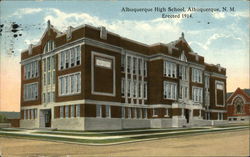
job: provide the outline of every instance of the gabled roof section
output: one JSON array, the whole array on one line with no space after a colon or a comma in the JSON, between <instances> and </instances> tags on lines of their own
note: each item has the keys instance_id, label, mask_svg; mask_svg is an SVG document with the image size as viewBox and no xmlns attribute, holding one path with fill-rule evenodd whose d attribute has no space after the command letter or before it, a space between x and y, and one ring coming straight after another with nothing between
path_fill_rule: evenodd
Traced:
<instances>
[{"instance_id":1,"label":"gabled roof section","mask_svg":"<svg viewBox=\"0 0 250 157\"><path fill-rule=\"evenodd\" d=\"M227 93L227 96L230 94L229 98L228 96L227 99L227 103L230 103L228 104L232 103L232 99L233 100L235 96L240 95L244 97L247 102L250 102L250 89L243 89L237 88L233 93Z\"/></svg>"},{"instance_id":2,"label":"gabled roof section","mask_svg":"<svg viewBox=\"0 0 250 157\"><path fill-rule=\"evenodd\" d=\"M243 90L250 98L250 89L243 89Z\"/></svg>"},{"instance_id":3,"label":"gabled roof section","mask_svg":"<svg viewBox=\"0 0 250 157\"><path fill-rule=\"evenodd\" d=\"M190 47L184 36L184 34L182 31L181 37L179 39L166 44L169 48L173 48L178 49L178 48L180 45L180 44L184 45L188 48L189 52L193 52L192 48Z\"/></svg>"},{"instance_id":4,"label":"gabled roof section","mask_svg":"<svg viewBox=\"0 0 250 157\"><path fill-rule=\"evenodd\" d=\"M50 30L51 30L56 33L56 37L57 36L61 34L63 34L63 33L59 31L52 25L51 24L49 19L47 22L47 27L44 32L38 43L34 44L32 44L29 46L33 48L41 45L43 40L48 32L50 32ZM24 53L28 51L28 49L26 49L21 52L22 53Z\"/></svg>"}]
</instances>

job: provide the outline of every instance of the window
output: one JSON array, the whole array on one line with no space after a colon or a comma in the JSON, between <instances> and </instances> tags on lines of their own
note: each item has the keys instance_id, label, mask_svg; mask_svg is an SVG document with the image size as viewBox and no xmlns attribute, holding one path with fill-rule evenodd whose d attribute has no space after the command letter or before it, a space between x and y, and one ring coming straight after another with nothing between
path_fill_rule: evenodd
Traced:
<instances>
[{"instance_id":1,"label":"window","mask_svg":"<svg viewBox=\"0 0 250 157\"><path fill-rule=\"evenodd\" d=\"M217 118L218 116L217 120L223 120L224 118L223 117L223 113L220 113L218 112Z\"/></svg>"},{"instance_id":2,"label":"window","mask_svg":"<svg viewBox=\"0 0 250 157\"><path fill-rule=\"evenodd\" d=\"M216 105L224 106L225 102L224 86L224 82L220 81L215 81L215 87L216 85L215 89L216 88L215 94L216 92Z\"/></svg>"},{"instance_id":3,"label":"window","mask_svg":"<svg viewBox=\"0 0 250 157\"><path fill-rule=\"evenodd\" d=\"M192 99L195 103L196 102L202 103L203 101L203 88L197 87L193 87L192 90Z\"/></svg>"},{"instance_id":4,"label":"window","mask_svg":"<svg viewBox=\"0 0 250 157\"><path fill-rule=\"evenodd\" d=\"M209 77L207 76L205 76L205 88L209 88Z\"/></svg>"},{"instance_id":5,"label":"window","mask_svg":"<svg viewBox=\"0 0 250 157\"><path fill-rule=\"evenodd\" d=\"M137 81L134 80L133 87L134 85L133 93L133 97L136 97L137 95L137 89L138 89L137 85Z\"/></svg>"},{"instance_id":6,"label":"window","mask_svg":"<svg viewBox=\"0 0 250 157\"><path fill-rule=\"evenodd\" d=\"M108 106L107 104L105 108L106 110L106 118L111 118L111 112L109 104Z\"/></svg>"},{"instance_id":7,"label":"window","mask_svg":"<svg viewBox=\"0 0 250 157\"><path fill-rule=\"evenodd\" d=\"M27 119L30 119L30 110L27 110Z\"/></svg>"},{"instance_id":8,"label":"window","mask_svg":"<svg viewBox=\"0 0 250 157\"><path fill-rule=\"evenodd\" d=\"M138 117L139 118L141 119L142 117L142 110L143 109L139 108Z\"/></svg>"},{"instance_id":9,"label":"window","mask_svg":"<svg viewBox=\"0 0 250 157\"><path fill-rule=\"evenodd\" d=\"M147 61L144 60L144 76L147 76Z\"/></svg>"},{"instance_id":10,"label":"window","mask_svg":"<svg viewBox=\"0 0 250 157\"><path fill-rule=\"evenodd\" d=\"M71 105L71 115L70 113L71 117L75 117L75 105Z\"/></svg>"},{"instance_id":11,"label":"window","mask_svg":"<svg viewBox=\"0 0 250 157\"><path fill-rule=\"evenodd\" d=\"M126 79L122 78L121 83L121 96L124 97L125 93L125 80Z\"/></svg>"},{"instance_id":12,"label":"window","mask_svg":"<svg viewBox=\"0 0 250 157\"><path fill-rule=\"evenodd\" d=\"M142 87L142 84L139 80L138 85L138 97L141 98L142 98L142 93L141 95L142 89L141 91Z\"/></svg>"},{"instance_id":13,"label":"window","mask_svg":"<svg viewBox=\"0 0 250 157\"><path fill-rule=\"evenodd\" d=\"M164 98L167 99L171 99L176 100L176 95L177 87L176 83L175 83L164 81L164 91L163 95L164 93Z\"/></svg>"},{"instance_id":14,"label":"window","mask_svg":"<svg viewBox=\"0 0 250 157\"><path fill-rule=\"evenodd\" d=\"M78 46L75 48L76 52L76 65L80 65L81 61L81 53L80 46Z\"/></svg>"},{"instance_id":15,"label":"window","mask_svg":"<svg viewBox=\"0 0 250 157\"><path fill-rule=\"evenodd\" d=\"M137 68L137 58L133 58L133 74L136 74Z\"/></svg>"},{"instance_id":16,"label":"window","mask_svg":"<svg viewBox=\"0 0 250 157\"><path fill-rule=\"evenodd\" d=\"M127 95L130 99L131 96L130 93L131 89L130 91L131 87L131 81L129 80L126 82L128 83L127 88L128 86L127 91Z\"/></svg>"},{"instance_id":17,"label":"window","mask_svg":"<svg viewBox=\"0 0 250 157\"><path fill-rule=\"evenodd\" d=\"M34 62L29 63L25 65L24 66L24 78L27 79L25 80L34 78L38 77L39 73L38 71L39 71L38 61L34 61Z\"/></svg>"},{"instance_id":18,"label":"window","mask_svg":"<svg viewBox=\"0 0 250 157\"><path fill-rule=\"evenodd\" d=\"M38 118L37 117L37 109L34 109L34 119Z\"/></svg>"},{"instance_id":19,"label":"window","mask_svg":"<svg viewBox=\"0 0 250 157\"><path fill-rule=\"evenodd\" d=\"M144 118L147 119L147 108L144 108L143 110L144 114Z\"/></svg>"},{"instance_id":20,"label":"window","mask_svg":"<svg viewBox=\"0 0 250 157\"><path fill-rule=\"evenodd\" d=\"M240 114L244 113L244 102L242 98L238 96L239 97L236 97L233 103L234 104L235 112L236 114Z\"/></svg>"},{"instance_id":21,"label":"window","mask_svg":"<svg viewBox=\"0 0 250 157\"><path fill-rule=\"evenodd\" d=\"M137 109L136 108L132 108L133 116L133 118L137 118Z\"/></svg>"},{"instance_id":22,"label":"window","mask_svg":"<svg viewBox=\"0 0 250 157\"><path fill-rule=\"evenodd\" d=\"M50 72L48 72L47 75L47 83L49 86L50 82Z\"/></svg>"},{"instance_id":23,"label":"window","mask_svg":"<svg viewBox=\"0 0 250 157\"><path fill-rule=\"evenodd\" d=\"M188 67L181 65L179 65L179 78L182 80L188 80L187 73Z\"/></svg>"},{"instance_id":24,"label":"window","mask_svg":"<svg viewBox=\"0 0 250 157\"><path fill-rule=\"evenodd\" d=\"M80 50L80 46L75 46L77 47L73 47L69 49L65 50L59 53L61 54L58 55L59 59L59 63L58 61L59 65L59 70L61 70L65 69L79 65L80 65L81 56L79 55L81 54Z\"/></svg>"},{"instance_id":25,"label":"window","mask_svg":"<svg viewBox=\"0 0 250 157\"><path fill-rule=\"evenodd\" d=\"M177 77L176 70L177 72L176 68L176 64L174 63L172 63L167 61L164 61L164 68L163 66L164 70L164 76L169 77L176 78Z\"/></svg>"},{"instance_id":26,"label":"window","mask_svg":"<svg viewBox=\"0 0 250 157\"><path fill-rule=\"evenodd\" d=\"M183 86L180 86L179 93L179 98L182 99L183 97Z\"/></svg>"},{"instance_id":27,"label":"window","mask_svg":"<svg viewBox=\"0 0 250 157\"><path fill-rule=\"evenodd\" d=\"M187 62L187 59L183 50L182 53L179 57L180 60L186 62Z\"/></svg>"},{"instance_id":28,"label":"window","mask_svg":"<svg viewBox=\"0 0 250 157\"><path fill-rule=\"evenodd\" d=\"M124 118L125 118L125 107L122 107L121 110L121 117Z\"/></svg>"},{"instance_id":29,"label":"window","mask_svg":"<svg viewBox=\"0 0 250 157\"><path fill-rule=\"evenodd\" d=\"M80 104L77 104L76 107L76 117L80 117Z\"/></svg>"},{"instance_id":30,"label":"window","mask_svg":"<svg viewBox=\"0 0 250 157\"><path fill-rule=\"evenodd\" d=\"M192 82L202 83L202 70L194 68L192 68Z\"/></svg>"},{"instance_id":31,"label":"window","mask_svg":"<svg viewBox=\"0 0 250 157\"><path fill-rule=\"evenodd\" d=\"M80 73L75 73L73 74L61 76L59 78L59 94L60 96L67 95L71 95L75 94L80 93L81 89L81 82Z\"/></svg>"},{"instance_id":32,"label":"window","mask_svg":"<svg viewBox=\"0 0 250 157\"><path fill-rule=\"evenodd\" d=\"M141 77L142 73L142 59L139 58L138 61L138 73Z\"/></svg>"},{"instance_id":33,"label":"window","mask_svg":"<svg viewBox=\"0 0 250 157\"><path fill-rule=\"evenodd\" d=\"M31 83L29 84L25 84L24 87L24 101L37 100L38 98L38 83Z\"/></svg>"},{"instance_id":34,"label":"window","mask_svg":"<svg viewBox=\"0 0 250 157\"><path fill-rule=\"evenodd\" d=\"M68 118L69 118L69 106L65 106L65 117Z\"/></svg>"},{"instance_id":35,"label":"window","mask_svg":"<svg viewBox=\"0 0 250 157\"><path fill-rule=\"evenodd\" d=\"M53 70L52 76L53 80L53 84L55 84L56 76L55 70L54 72Z\"/></svg>"},{"instance_id":36,"label":"window","mask_svg":"<svg viewBox=\"0 0 250 157\"><path fill-rule=\"evenodd\" d=\"M97 104L96 107L96 117L97 117L101 118L102 116L102 106Z\"/></svg>"},{"instance_id":37,"label":"window","mask_svg":"<svg viewBox=\"0 0 250 157\"><path fill-rule=\"evenodd\" d=\"M168 117L169 117L169 111L167 107L165 110L165 115L163 116Z\"/></svg>"},{"instance_id":38,"label":"window","mask_svg":"<svg viewBox=\"0 0 250 157\"><path fill-rule=\"evenodd\" d=\"M46 53L52 51L54 49L55 45L53 40L49 40L46 44L44 48L44 53Z\"/></svg>"},{"instance_id":39,"label":"window","mask_svg":"<svg viewBox=\"0 0 250 157\"><path fill-rule=\"evenodd\" d=\"M27 119L26 114L26 110L23 110L24 115L24 119Z\"/></svg>"},{"instance_id":40,"label":"window","mask_svg":"<svg viewBox=\"0 0 250 157\"><path fill-rule=\"evenodd\" d=\"M131 118L131 108L127 108L128 110L128 118Z\"/></svg>"},{"instance_id":41,"label":"window","mask_svg":"<svg viewBox=\"0 0 250 157\"><path fill-rule=\"evenodd\" d=\"M122 54L121 57L121 71L124 72L125 66L125 55Z\"/></svg>"},{"instance_id":42,"label":"window","mask_svg":"<svg viewBox=\"0 0 250 157\"><path fill-rule=\"evenodd\" d=\"M76 55L73 48L72 50L71 48L70 52L71 64L70 66L72 67L75 66L75 62L76 58L75 55Z\"/></svg>"},{"instance_id":43,"label":"window","mask_svg":"<svg viewBox=\"0 0 250 157\"><path fill-rule=\"evenodd\" d=\"M47 101L48 103L51 102L50 96L50 92L48 92L47 95Z\"/></svg>"},{"instance_id":44,"label":"window","mask_svg":"<svg viewBox=\"0 0 250 157\"><path fill-rule=\"evenodd\" d=\"M64 106L60 106L60 118L63 118L64 116Z\"/></svg>"},{"instance_id":45,"label":"window","mask_svg":"<svg viewBox=\"0 0 250 157\"><path fill-rule=\"evenodd\" d=\"M153 108L153 117L157 117L159 113L158 114L159 110L160 109L154 108Z\"/></svg>"},{"instance_id":46,"label":"window","mask_svg":"<svg viewBox=\"0 0 250 157\"><path fill-rule=\"evenodd\" d=\"M184 98L187 99L188 99L188 87L184 87Z\"/></svg>"},{"instance_id":47,"label":"window","mask_svg":"<svg viewBox=\"0 0 250 157\"><path fill-rule=\"evenodd\" d=\"M131 57L129 56L127 56L127 72L130 73L131 69L130 71L131 67L130 69L131 63Z\"/></svg>"},{"instance_id":48,"label":"window","mask_svg":"<svg viewBox=\"0 0 250 157\"><path fill-rule=\"evenodd\" d=\"M144 91L143 95L144 99L147 99L147 82L145 80L144 85Z\"/></svg>"}]
</instances>

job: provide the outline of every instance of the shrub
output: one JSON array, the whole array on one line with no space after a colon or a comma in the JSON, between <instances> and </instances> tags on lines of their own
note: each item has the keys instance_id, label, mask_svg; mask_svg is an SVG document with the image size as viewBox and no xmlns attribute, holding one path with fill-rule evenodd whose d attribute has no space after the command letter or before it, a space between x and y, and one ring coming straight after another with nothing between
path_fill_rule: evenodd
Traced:
<instances>
[{"instance_id":1,"label":"shrub","mask_svg":"<svg viewBox=\"0 0 250 157\"><path fill-rule=\"evenodd\" d=\"M8 122L7 118L3 115L0 115L0 123L4 123Z\"/></svg>"}]
</instances>

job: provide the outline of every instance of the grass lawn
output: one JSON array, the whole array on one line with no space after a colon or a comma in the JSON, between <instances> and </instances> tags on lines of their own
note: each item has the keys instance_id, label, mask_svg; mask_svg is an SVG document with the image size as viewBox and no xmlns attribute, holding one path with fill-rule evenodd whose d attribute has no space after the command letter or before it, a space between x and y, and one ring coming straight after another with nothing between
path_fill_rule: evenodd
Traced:
<instances>
[{"instance_id":1,"label":"grass lawn","mask_svg":"<svg viewBox=\"0 0 250 157\"><path fill-rule=\"evenodd\" d=\"M162 130L147 130L143 131L127 132L109 132L99 132L101 133L95 132L89 132L87 133L83 131L81 132L77 132L61 131L40 131L34 133L48 134L63 135L80 136L102 137L103 136L114 136L131 135L149 134L152 133L162 133L166 132L166 133L170 132L179 131L196 130L200 130L207 129L209 128L187 128L185 129L180 129Z\"/></svg>"},{"instance_id":2,"label":"grass lawn","mask_svg":"<svg viewBox=\"0 0 250 157\"><path fill-rule=\"evenodd\" d=\"M108 144L124 142L130 142L144 140L156 139L161 138L165 138L173 136L189 135L202 133L221 132L225 131L225 130L229 131L230 130L236 130L245 129L249 127L243 127L241 128L229 128L221 129L223 128L213 129L206 129L200 130L200 128L195 130L193 129L184 129L187 130L191 130L187 132L180 132L170 133L174 131L175 130L171 130L165 131L167 133L160 134L144 135L145 133L138 134L140 136L132 137L128 137L113 139L77 139L61 137L54 137L46 136L46 134L43 135L45 136L42 136L34 134L19 134L15 133L15 134L10 132L8 133L0 132L0 136L16 137L23 138L35 139L52 141L71 142L77 143L88 144ZM179 130L182 131L183 131L183 129ZM175 132L177 130L176 128ZM47 133L50 134L52 133ZM77 135L72 135L75 136Z\"/></svg>"}]
</instances>

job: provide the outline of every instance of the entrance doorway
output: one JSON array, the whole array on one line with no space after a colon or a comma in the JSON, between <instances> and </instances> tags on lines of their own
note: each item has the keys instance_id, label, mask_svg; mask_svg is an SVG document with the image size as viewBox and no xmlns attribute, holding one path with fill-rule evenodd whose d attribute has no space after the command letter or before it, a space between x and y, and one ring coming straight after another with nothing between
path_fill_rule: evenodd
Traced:
<instances>
[{"instance_id":1,"label":"entrance doorway","mask_svg":"<svg viewBox=\"0 0 250 157\"><path fill-rule=\"evenodd\" d=\"M40 128L51 127L51 109L43 109L45 110L40 110Z\"/></svg>"},{"instance_id":2,"label":"entrance doorway","mask_svg":"<svg viewBox=\"0 0 250 157\"><path fill-rule=\"evenodd\" d=\"M185 115L184 113L187 123L189 123L190 110L186 109L185 110Z\"/></svg>"}]
</instances>

